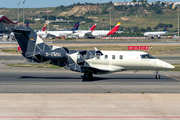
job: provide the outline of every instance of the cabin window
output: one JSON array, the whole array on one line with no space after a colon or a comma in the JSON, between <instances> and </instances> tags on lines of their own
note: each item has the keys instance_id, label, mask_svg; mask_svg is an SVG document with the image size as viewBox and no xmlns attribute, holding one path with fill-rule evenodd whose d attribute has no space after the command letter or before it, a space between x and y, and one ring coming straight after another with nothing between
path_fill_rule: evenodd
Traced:
<instances>
[{"instance_id":1,"label":"cabin window","mask_svg":"<svg viewBox=\"0 0 180 120\"><path fill-rule=\"evenodd\" d=\"M105 55L105 59L108 59L108 55Z\"/></svg>"},{"instance_id":2,"label":"cabin window","mask_svg":"<svg viewBox=\"0 0 180 120\"><path fill-rule=\"evenodd\" d=\"M112 55L112 59L115 59L115 55Z\"/></svg>"},{"instance_id":3,"label":"cabin window","mask_svg":"<svg viewBox=\"0 0 180 120\"><path fill-rule=\"evenodd\" d=\"M100 59L100 54L98 52L96 55L97 60L98 59Z\"/></svg>"},{"instance_id":4,"label":"cabin window","mask_svg":"<svg viewBox=\"0 0 180 120\"><path fill-rule=\"evenodd\" d=\"M123 59L123 55L121 55L120 54L119 59Z\"/></svg>"},{"instance_id":5,"label":"cabin window","mask_svg":"<svg viewBox=\"0 0 180 120\"><path fill-rule=\"evenodd\" d=\"M149 54L143 54L145 55L141 55L141 59L156 59L156 58Z\"/></svg>"}]
</instances>

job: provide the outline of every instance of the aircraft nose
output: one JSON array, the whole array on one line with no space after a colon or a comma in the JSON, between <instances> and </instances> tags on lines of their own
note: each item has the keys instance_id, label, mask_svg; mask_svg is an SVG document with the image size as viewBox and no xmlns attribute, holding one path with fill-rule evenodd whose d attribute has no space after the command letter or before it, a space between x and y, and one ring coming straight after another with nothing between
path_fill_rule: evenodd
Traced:
<instances>
[{"instance_id":1,"label":"aircraft nose","mask_svg":"<svg viewBox=\"0 0 180 120\"><path fill-rule=\"evenodd\" d=\"M173 69L176 68L172 65L168 63L166 63L165 67L168 69Z\"/></svg>"},{"instance_id":2,"label":"aircraft nose","mask_svg":"<svg viewBox=\"0 0 180 120\"><path fill-rule=\"evenodd\" d=\"M171 69L174 69L175 67L173 65L169 65L170 70Z\"/></svg>"}]
</instances>

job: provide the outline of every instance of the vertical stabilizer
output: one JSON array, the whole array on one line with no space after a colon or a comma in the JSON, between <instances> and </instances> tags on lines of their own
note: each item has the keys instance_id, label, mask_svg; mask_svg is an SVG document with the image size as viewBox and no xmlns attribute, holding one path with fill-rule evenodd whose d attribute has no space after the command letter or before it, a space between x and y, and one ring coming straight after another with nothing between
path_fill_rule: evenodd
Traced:
<instances>
[{"instance_id":1,"label":"vertical stabilizer","mask_svg":"<svg viewBox=\"0 0 180 120\"><path fill-rule=\"evenodd\" d=\"M27 22L26 27L30 26L29 25L29 22Z\"/></svg>"},{"instance_id":2,"label":"vertical stabilizer","mask_svg":"<svg viewBox=\"0 0 180 120\"><path fill-rule=\"evenodd\" d=\"M166 24L166 28L165 26L164 31L167 31L167 27L168 27Z\"/></svg>"},{"instance_id":3,"label":"vertical stabilizer","mask_svg":"<svg viewBox=\"0 0 180 120\"><path fill-rule=\"evenodd\" d=\"M44 41L30 28L28 27L15 27L11 30L13 31L18 42L21 48L23 53L31 52L35 52L36 53L40 51L43 51L44 49L48 50L52 49L47 45L46 45Z\"/></svg>"},{"instance_id":4,"label":"vertical stabilizer","mask_svg":"<svg viewBox=\"0 0 180 120\"><path fill-rule=\"evenodd\" d=\"M47 25L46 23L42 29L42 31L45 31Z\"/></svg>"},{"instance_id":5,"label":"vertical stabilizer","mask_svg":"<svg viewBox=\"0 0 180 120\"><path fill-rule=\"evenodd\" d=\"M91 27L90 27L89 31L94 31L97 25L98 24L95 24Z\"/></svg>"},{"instance_id":6,"label":"vertical stabilizer","mask_svg":"<svg viewBox=\"0 0 180 120\"><path fill-rule=\"evenodd\" d=\"M121 22L117 23L115 27L106 35L109 35L116 34L116 33L118 30L120 26Z\"/></svg>"},{"instance_id":7,"label":"vertical stabilizer","mask_svg":"<svg viewBox=\"0 0 180 120\"><path fill-rule=\"evenodd\" d=\"M78 30L79 26L79 22L77 22L73 27L71 30L71 31Z\"/></svg>"}]
</instances>

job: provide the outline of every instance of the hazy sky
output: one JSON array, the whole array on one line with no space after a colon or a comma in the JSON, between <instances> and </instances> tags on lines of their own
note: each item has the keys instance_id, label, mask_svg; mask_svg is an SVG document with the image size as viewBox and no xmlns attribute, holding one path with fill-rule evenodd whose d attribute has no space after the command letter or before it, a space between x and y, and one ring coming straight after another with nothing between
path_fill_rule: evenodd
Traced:
<instances>
[{"instance_id":1,"label":"hazy sky","mask_svg":"<svg viewBox=\"0 0 180 120\"><path fill-rule=\"evenodd\" d=\"M112 1L113 2L123 2L124 0L30 0L26 0L25 5L25 7L30 8L48 7L56 7L62 5L70 5L74 3L80 2L81 3L86 3L84 2L91 3L89 2L94 3L98 3L96 2L100 3L100 1L102 2L101 3ZM17 8L17 2L20 1L20 3L19 7L22 8L23 6L23 0L0 0L0 7L3 8L1 7L10 8ZM159 0L148 0L148 2L152 2L157 1ZM126 0L126 2L130 2L133 0ZM160 0L163 1L170 1L172 0ZM173 2L177 2L179 0L174 0L176 1L171 1Z\"/></svg>"}]
</instances>

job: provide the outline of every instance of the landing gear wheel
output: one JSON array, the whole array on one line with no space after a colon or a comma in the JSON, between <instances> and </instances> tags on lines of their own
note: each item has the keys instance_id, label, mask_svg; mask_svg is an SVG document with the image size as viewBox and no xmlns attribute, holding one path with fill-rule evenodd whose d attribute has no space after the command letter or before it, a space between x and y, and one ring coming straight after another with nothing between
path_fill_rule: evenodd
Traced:
<instances>
[{"instance_id":1,"label":"landing gear wheel","mask_svg":"<svg viewBox=\"0 0 180 120\"><path fill-rule=\"evenodd\" d=\"M84 75L84 79L92 79L93 78L93 74L91 73L85 73Z\"/></svg>"},{"instance_id":2,"label":"landing gear wheel","mask_svg":"<svg viewBox=\"0 0 180 120\"><path fill-rule=\"evenodd\" d=\"M159 76L158 71L156 71L156 76L155 77L156 79L160 79L160 74Z\"/></svg>"},{"instance_id":3,"label":"landing gear wheel","mask_svg":"<svg viewBox=\"0 0 180 120\"><path fill-rule=\"evenodd\" d=\"M156 75L155 77L156 79L160 79L160 75Z\"/></svg>"}]
</instances>

